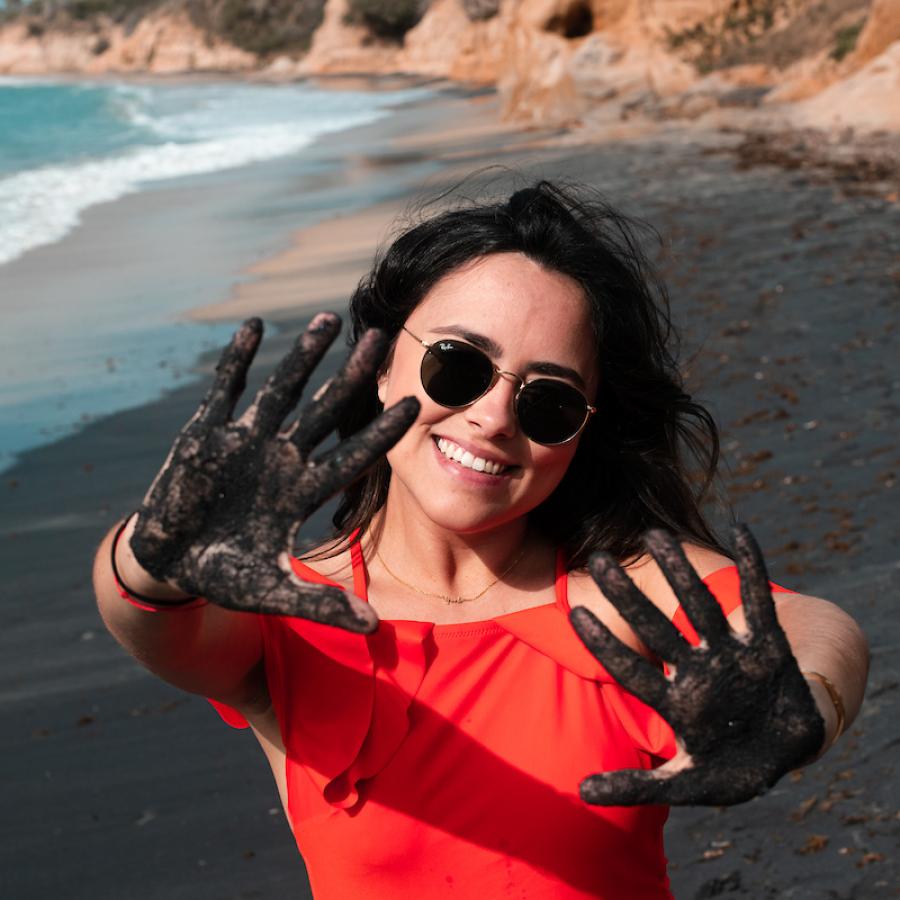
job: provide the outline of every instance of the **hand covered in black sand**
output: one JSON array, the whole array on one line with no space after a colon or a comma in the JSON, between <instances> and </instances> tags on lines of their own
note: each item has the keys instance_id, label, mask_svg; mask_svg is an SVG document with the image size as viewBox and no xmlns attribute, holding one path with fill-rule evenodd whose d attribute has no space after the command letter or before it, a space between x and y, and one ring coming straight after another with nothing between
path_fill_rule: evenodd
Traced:
<instances>
[{"instance_id":1,"label":"hand covered in black sand","mask_svg":"<svg viewBox=\"0 0 900 900\"><path fill-rule=\"evenodd\" d=\"M730 627L716 601L686 559L678 542L666 532L654 531L645 536L646 545L669 582L702 642L693 648L653 603L647 599L608 554L596 554L591 561L591 574L604 593L651 651L670 665L668 677L650 661L625 646L583 606L571 610L571 622L585 645L621 685L654 709L672 726L680 749L676 757L657 769L612 771L589 776L581 784L581 797L588 803L606 805L668 804L675 805L728 805L743 802L766 791L787 772L813 757L824 741L824 724L776 616L764 562L757 544L745 526L735 528L735 559L740 575L742 601L748 632L736 633Z\"/></svg>"},{"instance_id":2,"label":"hand covered in black sand","mask_svg":"<svg viewBox=\"0 0 900 900\"><path fill-rule=\"evenodd\" d=\"M418 401L406 398L336 447L315 457L311 451L334 429L341 414L365 386L374 379L390 345L385 334L371 330L364 335L340 373L286 427L282 425L299 400L307 380L340 330L340 318L332 314L319 314L300 337L238 420L231 419L262 335L262 322L253 318L242 325L221 357L213 384L203 403L175 440L167 460L144 499L130 543L137 562L156 579L234 610L294 615L364 633L378 626L371 608L337 588L304 583L294 576L289 565L294 539L302 521L331 496L357 478L402 436L418 414Z\"/></svg>"}]
</instances>

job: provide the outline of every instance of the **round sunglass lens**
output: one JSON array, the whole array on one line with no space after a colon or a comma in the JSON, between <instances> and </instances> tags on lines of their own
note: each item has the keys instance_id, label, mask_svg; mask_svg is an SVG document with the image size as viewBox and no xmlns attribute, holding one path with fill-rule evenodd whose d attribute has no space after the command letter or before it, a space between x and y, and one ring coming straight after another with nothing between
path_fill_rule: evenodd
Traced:
<instances>
[{"instance_id":1,"label":"round sunglass lens","mask_svg":"<svg viewBox=\"0 0 900 900\"><path fill-rule=\"evenodd\" d=\"M517 414L522 429L526 436L539 444L550 445L562 443L572 438L583 425L587 411L587 405L583 396L574 388L562 382L551 380L538 380L528 383L520 393L517 404Z\"/></svg>"},{"instance_id":2,"label":"round sunglass lens","mask_svg":"<svg viewBox=\"0 0 900 900\"><path fill-rule=\"evenodd\" d=\"M493 368L489 359L480 351L468 344L451 340L439 340L434 343L423 357L421 368L422 384L427 394L436 402L447 407L463 407L475 401L487 391L493 378Z\"/></svg>"}]
</instances>

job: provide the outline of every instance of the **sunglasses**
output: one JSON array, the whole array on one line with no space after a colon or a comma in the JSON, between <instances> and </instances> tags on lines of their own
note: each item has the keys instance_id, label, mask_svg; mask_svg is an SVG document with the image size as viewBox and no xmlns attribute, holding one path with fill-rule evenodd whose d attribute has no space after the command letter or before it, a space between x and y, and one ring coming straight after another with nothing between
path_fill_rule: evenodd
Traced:
<instances>
[{"instance_id":1,"label":"sunglasses","mask_svg":"<svg viewBox=\"0 0 900 900\"><path fill-rule=\"evenodd\" d=\"M485 353L468 343L454 339L443 339L428 344L403 325L402 329L425 348L420 370L422 386L429 397L444 408L457 409L471 405L489 392L501 376L519 383L514 402L515 413L522 432L535 443L550 446L567 443L576 437L596 410L578 389L563 381L546 378L540 378L526 382L516 374L499 369Z\"/></svg>"}]
</instances>

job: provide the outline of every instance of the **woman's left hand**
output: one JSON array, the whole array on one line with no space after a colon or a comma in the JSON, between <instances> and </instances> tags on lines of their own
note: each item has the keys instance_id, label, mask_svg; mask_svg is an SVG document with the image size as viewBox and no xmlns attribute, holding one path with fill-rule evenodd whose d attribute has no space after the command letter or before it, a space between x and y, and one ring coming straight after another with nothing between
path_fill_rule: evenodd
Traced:
<instances>
[{"instance_id":1,"label":"woman's left hand","mask_svg":"<svg viewBox=\"0 0 900 900\"><path fill-rule=\"evenodd\" d=\"M571 622L585 645L621 685L655 710L673 727L679 747L676 757L653 770L619 770L589 776L581 784L581 797L588 803L606 805L666 804L675 805L729 805L743 802L766 791L786 773L812 758L824 743L824 724L778 620L761 551L747 528L739 525L735 531L736 559L748 632L739 634L731 629L717 602L686 559L678 542L666 532L652 531L645 541L700 637L700 645L692 647L663 613L640 591L610 555L601 553L591 559L591 574L602 591L648 647L669 665L669 675L622 643L585 607L572 609Z\"/></svg>"}]
</instances>

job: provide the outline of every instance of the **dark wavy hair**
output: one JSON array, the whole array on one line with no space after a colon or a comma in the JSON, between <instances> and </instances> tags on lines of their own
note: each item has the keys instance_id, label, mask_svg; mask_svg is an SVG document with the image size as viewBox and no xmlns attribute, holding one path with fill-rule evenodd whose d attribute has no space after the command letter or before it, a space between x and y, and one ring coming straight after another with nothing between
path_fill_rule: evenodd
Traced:
<instances>
[{"instance_id":1,"label":"dark wavy hair","mask_svg":"<svg viewBox=\"0 0 900 900\"><path fill-rule=\"evenodd\" d=\"M372 270L360 283L350 301L351 347L368 328L379 327L394 338L409 315L439 280L477 258L500 253L521 253L549 270L567 275L580 285L590 305L599 368L598 413L590 418L568 471L553 493L529 514L531 524L566 552L571 568L584 568L592 552L603 549L624 562L643 553L642 534L651 528L664 527L681 538L721 551L723 547L701 512L700 504L713 481L719 454L718 430L709 412L685 392L677 363L678 341L671 322L667 293L639 245L639 232L654 230L615 211L593 190L541 181L499 201L467 202L444 210L407 229L377 256ZM386 501L391 468L384 458L346 491L334 517L338 545L343 545L355 529L366 529ZM341 437L350 435L382 411L373 383L370 392L350 409L338 426Z\"/></svg>"}]
</instances>

